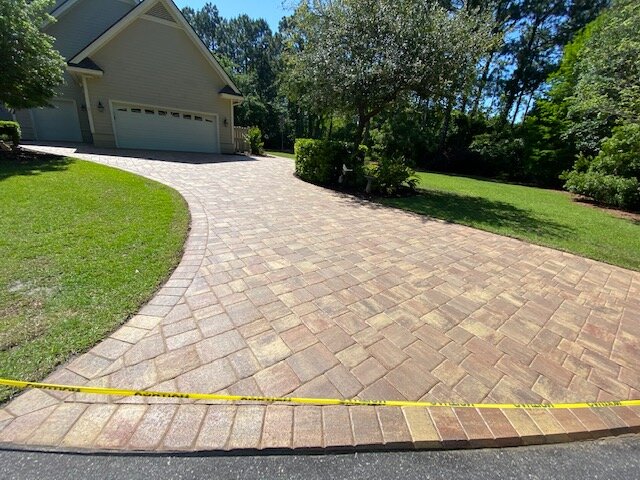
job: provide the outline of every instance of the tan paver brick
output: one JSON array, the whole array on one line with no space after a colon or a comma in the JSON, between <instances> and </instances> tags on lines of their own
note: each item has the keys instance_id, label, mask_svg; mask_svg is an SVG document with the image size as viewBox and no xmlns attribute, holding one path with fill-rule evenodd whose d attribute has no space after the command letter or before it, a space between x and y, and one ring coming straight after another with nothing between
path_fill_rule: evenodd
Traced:
<instances>
[{"instance_id":1,"label":"tan paver brick","mask_svg":"<svg viewBox=\"0 0 640 480\"><path fill-rule=\"evenodd\" d=\"M148 407L141 405L119 405L95 440L94 445L100 448L122 448L126 446L129 440Z\"/></svg>"},{"instance_id":2,"label":"tan paver brick","mask_svg":"<svg viewBox=\"0 0 640 480\"><path fill-rule=\"evenodd\" d=\"M181 450L190 449L194 445L208 407L204 405L180 405L177 410L167 431L162 443L163 447L170 450Z\"/></svg>"},{"instance_id":3,"label":"tan paver brick","mask_svg":"<svg viewBox=\"0 0 640 480\"><path fill-rule=\"evenodd\" d=\"M254 449L259 448L262 434L265 411L265 407L255 405L249 406L247 405L238 407L229 439L227 443L226 448L230 450L241 449Z\"/></svg>"},{"instance_id":4,"label":"tan paver brick","mask_svg":"<svg viewBox=\"0 0 640 480\"><path fill-rule=\"evenodd\" d=\"M219 450L224 449L228 441L237 407L230 405L210 405L207 409L199 434L196 441L195 448L199 450Z\"/></svg>"},{"instance_id":5,"label":"tan paver brick","mask_svg":"<svg viewBox=\"0 0 640 480\"><path fill-rule=\"evenodd\" d=\"M268 405L266 408L262 435L261 440L260 448L264 449L290 447L293 441L294 407L285 405Z\"/></svg>"}]
</instances>

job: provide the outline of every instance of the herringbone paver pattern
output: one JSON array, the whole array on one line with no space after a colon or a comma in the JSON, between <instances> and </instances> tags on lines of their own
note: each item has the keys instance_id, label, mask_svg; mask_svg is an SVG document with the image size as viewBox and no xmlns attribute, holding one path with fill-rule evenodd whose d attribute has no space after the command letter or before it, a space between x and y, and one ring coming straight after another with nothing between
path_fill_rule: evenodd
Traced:
<instances>
[{"instance_id":1,"label":"herringbone paver pattern","mask_svg":"<svg viewBox=\"0 0 640 480\"><path fill-rule=\"evenodd\" d=\"M282 395L442 401L536 403L640 398L640 274L527 243L374 205L305 183L292 176L292 161L162 153L127 157L125 152L78 150L73 155L145 175L172 186L185 196L192 212L192 229L182 262L153 300L112 336L55 372L47 381L127 388L278 396ZM171 399L110 399L94 396L28 391L0 410L0 441L76 447L153 450L328 447L357 445L484 446L557 441L638 430L640 411L628 408L564 411L538 411L238 405L208 405ZM40 147L70 155L72 148Z\"/></svg>"}]
</instances>

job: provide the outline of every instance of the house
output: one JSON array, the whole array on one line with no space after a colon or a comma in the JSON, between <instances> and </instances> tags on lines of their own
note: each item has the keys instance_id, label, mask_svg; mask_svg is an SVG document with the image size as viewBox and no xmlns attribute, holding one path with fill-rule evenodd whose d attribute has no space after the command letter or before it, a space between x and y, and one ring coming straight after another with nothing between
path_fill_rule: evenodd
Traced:
<instances>
[{"instance_id":1,"label":"house","mask_svg":"<svg viewBox=\"0 0 640 480\"><path fill-rule=\"evenodd\" d=\"M65 81L52 101L53 107L18 111L14 114L26 140L84 142L100 147L130 148L220 153L234 153L234 106L243 101L239 90L197 35L171 0L58 0L51 13L56 21L43 26L44 31L56 38L55 46L66 60Z\"/></svg>"}]
</instances>

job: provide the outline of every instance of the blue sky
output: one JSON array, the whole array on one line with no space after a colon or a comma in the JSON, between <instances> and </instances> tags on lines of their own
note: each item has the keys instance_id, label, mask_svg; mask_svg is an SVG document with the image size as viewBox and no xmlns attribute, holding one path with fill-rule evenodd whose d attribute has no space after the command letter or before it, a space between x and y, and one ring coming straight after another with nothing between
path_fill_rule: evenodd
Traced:
<instances>
[{"instance_id":1,"label":"blue sky","mask_svg":"<svg viewBox=\"0 0 640 480\"><path fill-rule=\"evenodd\" d=\"M283 2L286 6L294 3L289 0L248 0L174 0L177 6L181 8L188 6L198 10L208 1L217 6L221 16L228 18L237 16L240 14L246 14L253 18L264 18L269 24L273 31L277 31L279 21L283 16L291 14L291 10L287 7L283 7Z\"/></svg>"}]
</instances>

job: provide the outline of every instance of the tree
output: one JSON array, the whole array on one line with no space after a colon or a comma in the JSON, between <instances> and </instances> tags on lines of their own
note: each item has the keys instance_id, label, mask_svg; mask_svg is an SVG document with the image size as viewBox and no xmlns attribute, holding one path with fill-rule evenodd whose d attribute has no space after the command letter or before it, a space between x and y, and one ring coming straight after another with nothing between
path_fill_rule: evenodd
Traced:
<instances>
[{"instance_id":1,"label":"tree","mask_svg":"<svg viewBox=\"0 0 640 480\"><path fill-rule=\"evenodd\" d=\"M63 73L64 59L53 47L54 38L40 31L40 26L53 19L47 12L52 3L48 0L0 0L0 82L0 102L10 109L22 109L46 106L55 93L55 88L63 82Z\"/></svg>"},{"instance_id":2,"label":"tree","mask_svg":"<svg viewBox=\"0 0 640 480\"><path fill-rule=\"evenodd\" d=\"M568 118L574 121L570 130L576 139L576 145L581 154L572 171L566 177L566 188L573 192L591 197L598 201L625 208L640 208L640 39L637 33L640 29L640 4L635 0L615 0L610 8L593 24L590 34L575 64L576 83L573 93L568 99Z\"/></svg>"},{"instance_id":3,"label":"tree","mask_svg":"<svg viewBox=\"0 0 640 480\"><path fill-rule=\"evenodd\" d=\"M292 97L322 113L335 112L354 116L358 119L354 142L360 143L372 118L379 114L405 92L418 91L440 99L444 96L450 99L454 92L467 84L466 79L486 47L489 33L483 18L466 9L449 11L434 2L417 2L410 0L312 0L302 2L294 16L298 34L291 36L295 43L286 45L286 61L289 68L288 89Z\"/></svg>"}]
</instances>

